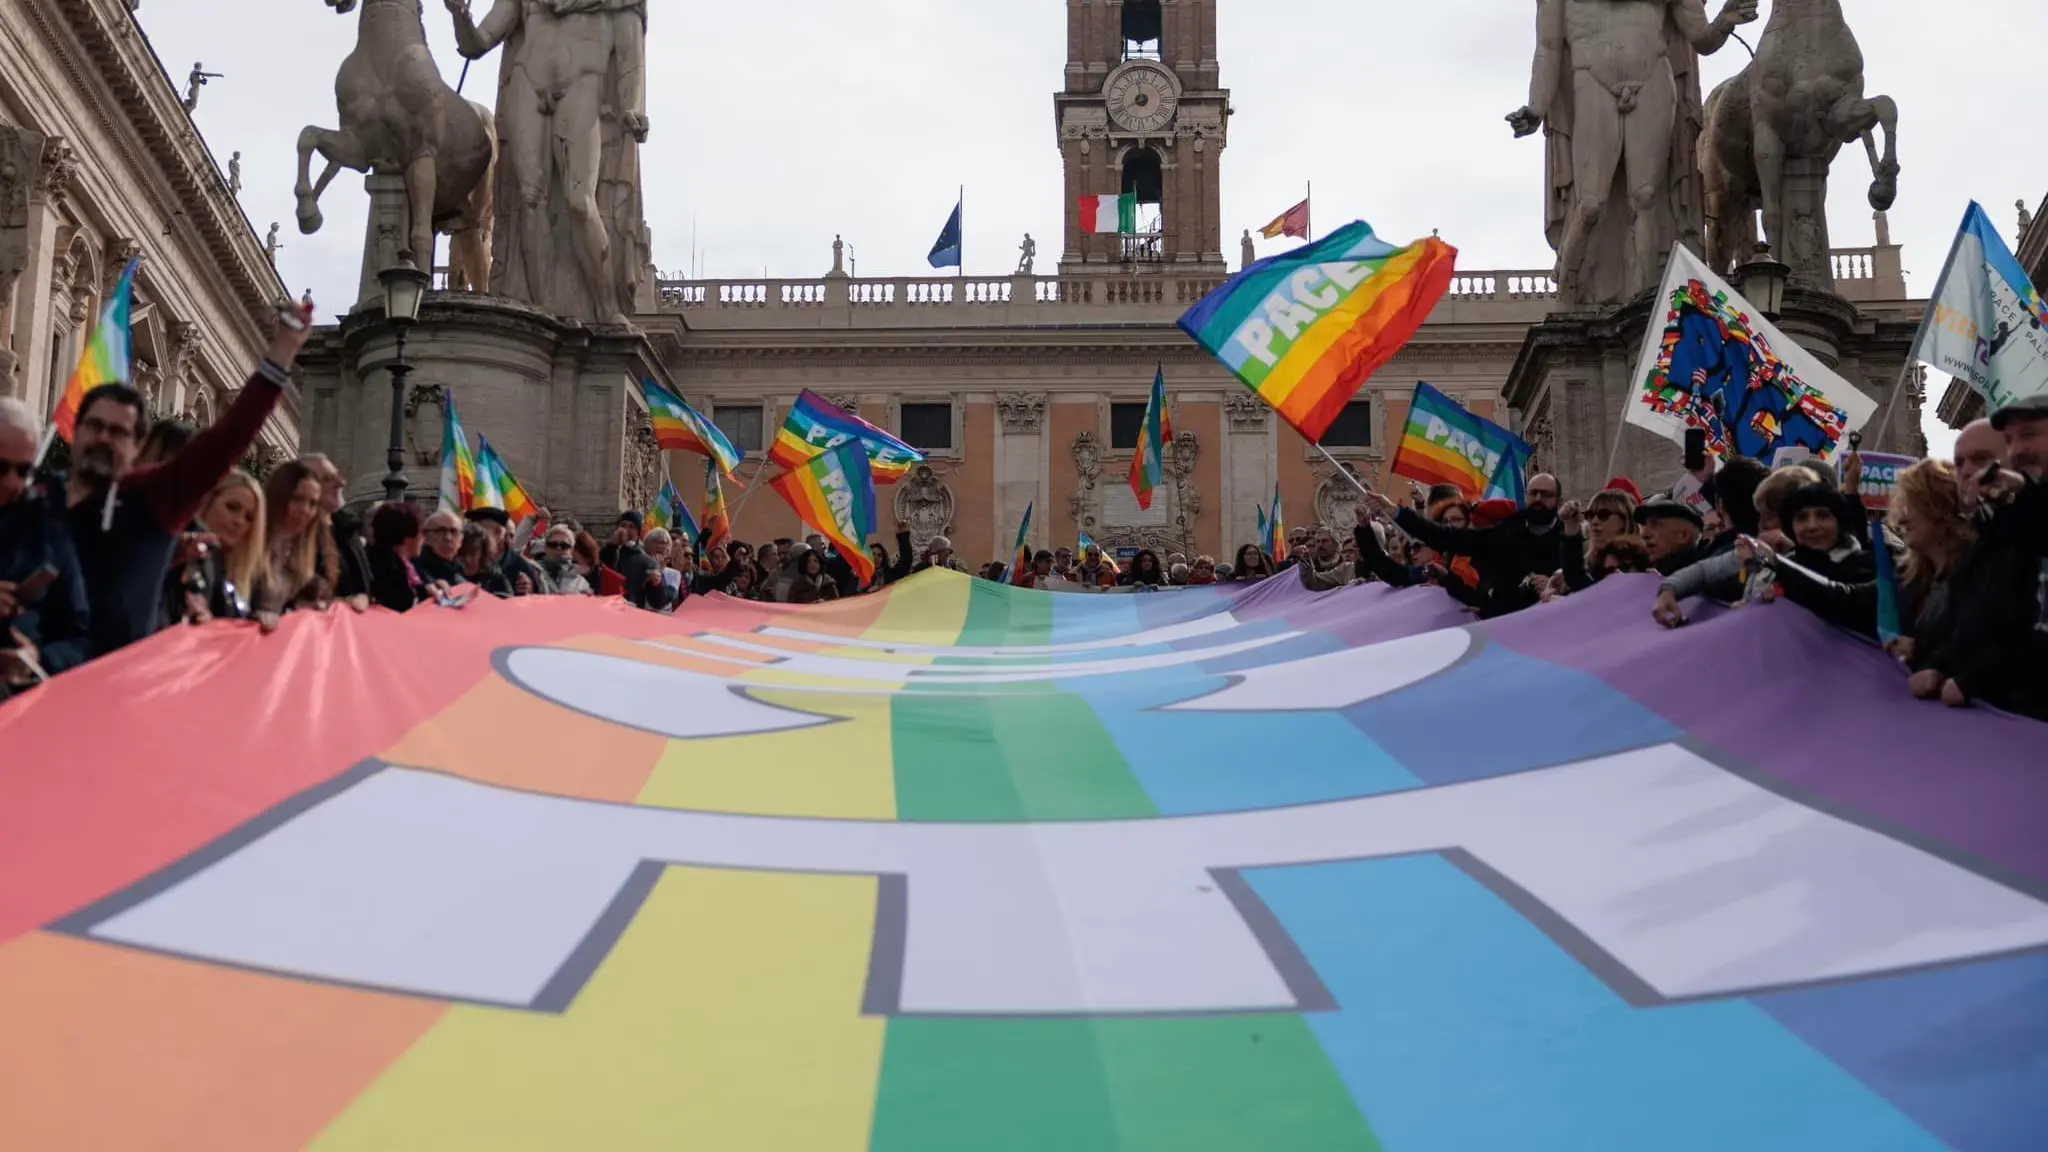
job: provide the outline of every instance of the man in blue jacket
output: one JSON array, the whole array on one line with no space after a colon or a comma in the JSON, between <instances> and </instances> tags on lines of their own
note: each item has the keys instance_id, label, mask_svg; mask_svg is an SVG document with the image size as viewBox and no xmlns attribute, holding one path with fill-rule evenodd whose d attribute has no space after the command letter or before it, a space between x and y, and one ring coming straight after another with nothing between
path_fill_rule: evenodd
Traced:
<instances>
[{"instance_id":1,"label":"man in blue jacket","mask_svg":"<svg viewBox=\"0 0 2048 1152\"><path fill-rule=\"evenodd\" d=\"M82 570L59 511L30 485L40 438L40 423L21 400L0 398L0 698L82 663L88 655L91 627Z\"/></svg>"}]
</instances>

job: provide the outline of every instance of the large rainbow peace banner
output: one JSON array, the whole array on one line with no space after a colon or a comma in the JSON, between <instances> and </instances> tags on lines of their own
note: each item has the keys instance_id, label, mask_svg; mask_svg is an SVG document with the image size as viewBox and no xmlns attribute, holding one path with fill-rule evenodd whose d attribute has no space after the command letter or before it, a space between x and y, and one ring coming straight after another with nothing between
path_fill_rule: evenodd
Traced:
<instances>
[{"instance_id":1,"label":"large rainbow peace banner","mask_svg":"<svg viewBox=\"0 0 2048 1152\"><path fill-rule=\"evenodd\" d=\"M230 624L172 631L0 710L0 1148L697 1149L1624 1150L2043 1149L2048 1134L2048 726L1908 701L1891 661L1784 604L1720 613L1667 633L1649 620L1650 577L1617 577L1559 604L1476 625L1437 590L1363 587L1315 596L1290 583L1131 596L1049 595L932 571L879 594L802 610L709 598L667 618L593 600L534 599L410 613L296 615L272 638Z\"/></svg>"}]
</instances>

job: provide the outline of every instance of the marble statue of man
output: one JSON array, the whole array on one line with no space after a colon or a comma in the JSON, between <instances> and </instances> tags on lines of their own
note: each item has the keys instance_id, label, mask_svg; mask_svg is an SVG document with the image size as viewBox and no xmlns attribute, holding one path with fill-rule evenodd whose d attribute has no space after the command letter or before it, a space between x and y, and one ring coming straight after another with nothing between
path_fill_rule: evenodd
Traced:
<instances>
[{"instance_id":1,"label":"marble statue of man","mask_svg":"<svg viewBox=\"0 0 2048 1152\"><path fill-rule=\"evenodd\" d=\"M1037 247L1034 239L1026 232L1020 247L1020 259L1016 272L1021 275L1027 275L1032 273L1037 251Z\"/></svg>"},{"instance_id":2,"label":"marble statue of man","mask_svg":"<svg viewBox=\"0 0 2048 1152\"><path fill-rule=\"evenodd\" d=\"M1703 118L1697 54L1718 52L1738 26L1756 20L1759 0L1727 0L1714 20L1707 19L1704 0L1537 0L1538 32L1529 104L1507 117L1518 137L1546 130L1546 234L1559 255L1559 300L1566 305L1618 304L1657 281L1670 246L1680 240L1700 251L1703 195L1695 155Z\"/></svg>"},{"instance_id":3,"label":"marble statue of man","mask_svg":"<svg viewBox=\"0 0 2048 1152\"><path fill-rule=\"evenodd\" d=\"M639 146L648 136L645 95L646 0L498 0L481 23L471 19L467 0L443 0L454 18L458 50L474 60L503 45L496 119L500 145L491 291L560 315L604 324L623 324L649 274L651 256L641 200Z\"/></svg>"}]
</instances>

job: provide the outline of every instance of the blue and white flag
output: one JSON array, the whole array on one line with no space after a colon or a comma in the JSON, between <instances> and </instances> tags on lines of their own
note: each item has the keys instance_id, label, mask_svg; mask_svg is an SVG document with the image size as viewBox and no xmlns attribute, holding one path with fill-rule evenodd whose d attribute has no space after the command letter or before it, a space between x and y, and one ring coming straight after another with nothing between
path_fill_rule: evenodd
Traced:
<instances>
[{"instance_id":1,"label":"blue and white flag","mask_svg":"<svg viewBox=\"0 0 2048 1152\"><path fill-rule=\"evenodd\" d=\"M949 217L929 255L929 263L933 268L962 267L964 193Z\"/></svg>"},{"instance_id":2,"label":"blue and white flag","mask_svg":"<svg viewBox=\"0 0 2048 1152\"><path fill-rule=\"evenodd\" d=\"M1933 295L1913 355L1927 365L1967 382L1995 411L2014 401L2048 392L2048 306L1979 204L1971 202Z\"/></svg>"}]
</instances>

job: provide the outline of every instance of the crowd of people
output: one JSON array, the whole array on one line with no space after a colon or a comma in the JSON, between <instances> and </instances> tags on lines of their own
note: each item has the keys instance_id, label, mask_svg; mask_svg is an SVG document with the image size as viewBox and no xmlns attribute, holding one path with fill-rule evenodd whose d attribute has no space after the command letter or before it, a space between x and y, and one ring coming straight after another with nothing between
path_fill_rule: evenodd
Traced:
<instances>
[{"instance_id":1,"label":"crowd of people","mask_svg":"<svg viewBox=\"0 0 2048 1152\"><path fill-rule=\"evenodd\" d=\"M628 510L597 530L546 513L517 526L499 508L425 514L408 502L381 503L360 519L344 508L345 480L332 462L317 454L280 464L262 481L237 467L276 404L307 330L286 315L256 371L222 419L204 431L171 421L151 426L141 394L118 383L90 391L77 410L69 474L38 473L42 425L20 401L0 400L0 699L179 623L250 619L268 631L291 611L464 605L471 596L609 596L657 613L709 594L800 605L863 595L932 567L967 572L944 534L917 546L907 525L869 549L868 575L818 535L759 543L719 540L704 549ZM1899 475L1884 524L1873 533L1861 494L1861 458L1848 454L1841 474L1817 459L1774 469L1737 457L1693 473L1694 484L1647 497L1620 477L1583 502L1567 501L1554 475L1531 477L1524 501L1472 500L1454 486L1412 487L1406 504L1374 491L1363 496L1346 539L1321 526L1291 530L1283 558L1247 543L1228 560L1143 550L1118 562L1094 546L1036 551L1022 573L992 561L977 576L1050 591L1150 590L1291 578L1314 592L1360 583L1438 587L1484 619L1525 610L1583 591L1614 573L1656 572L1662 580L1649 610L1661 625L1680 627L1693 600L1749 605L1786 599L1845 629L1879 638L1909 667L1912 694L1958 706L1978 701L2048 720L2048 397L2015 403L1962 431L1953 461L1924 460Z\"/></svg>"}]
</instances>

